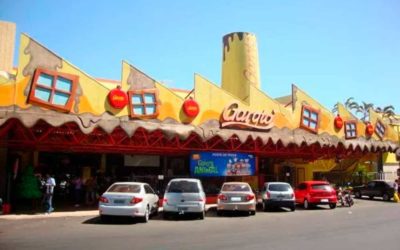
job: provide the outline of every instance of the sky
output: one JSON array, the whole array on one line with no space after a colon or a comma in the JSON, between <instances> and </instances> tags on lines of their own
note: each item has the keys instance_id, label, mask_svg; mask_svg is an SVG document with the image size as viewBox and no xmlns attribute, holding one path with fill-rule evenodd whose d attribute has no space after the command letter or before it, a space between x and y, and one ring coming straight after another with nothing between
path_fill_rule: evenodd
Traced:
<instances>
[{"instance_id":1,"label":"sky","mask_svg":"<svg viewBox=\"0 0 400 250\"><path fill-rule=\"evenodd\" d=\"M162 81L169 87L192 90L194 83L194 74L198 73L219 86L221 81L222 53L222 38L225 34L240 31L256 34L258 44L262 90L273 98L289 95L293 83L330 110L335 104L353 96L357 102L372 103L379 107L394 105L396 113L400 113L400 0L346 0L324 1L315 0L245 1L240 0L198 1L171 0L167 1L152 0L114 1L53 1L0 0L0 20L15 22L17 26L17 46L19 46L19 34L25 33L93 77L121 80L121 61L125 60L158 81ZM15 66L18 58L16 54Z\"/></svg>"}]
</instances>

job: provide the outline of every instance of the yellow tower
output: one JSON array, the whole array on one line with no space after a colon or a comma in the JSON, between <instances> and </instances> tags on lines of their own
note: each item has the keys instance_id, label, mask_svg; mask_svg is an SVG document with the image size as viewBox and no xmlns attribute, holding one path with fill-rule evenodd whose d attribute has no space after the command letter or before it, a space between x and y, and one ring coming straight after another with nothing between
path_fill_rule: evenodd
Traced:
<instances>
[{"instance_id":1,"label":"yellow tower","mask_svg":"<svg viewBox=\"0 0 400 250\"><path fill-rule=\"evenodd\" d=\"M222 75L222 88L232 94L239 99L245 102L249 102L250 85L260 89L260 83L259 64L257 44L256 38L254 34L243 32L235 32L225 35L223 38L223 52Z\"/></svg>"}]
</instances>

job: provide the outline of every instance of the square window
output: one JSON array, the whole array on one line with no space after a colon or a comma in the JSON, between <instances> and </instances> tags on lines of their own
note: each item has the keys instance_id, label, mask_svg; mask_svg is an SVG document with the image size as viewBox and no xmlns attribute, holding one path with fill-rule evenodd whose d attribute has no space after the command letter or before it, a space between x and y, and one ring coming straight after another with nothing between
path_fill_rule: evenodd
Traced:
<instances>
[{"instance_id":1,"label":"square window","mask_svg":"<svg viewBox=\"0 0 400 250\"><path fill-rule=\"evenodd\" d=\"M152 93L146 93L144 94L145 102L146 103L155 103L155 95Z\"/></svg>"},{"instance_id":2,"label":"square window","mask_svg":"<svg viewBox=\"0 0 400 250\"><path fill-rule=\"evenodd\" d=\"M379 121L377 121L375 127L375 132L381 140L384 137L386 129L384 125Z\"/></svg>"},{"instance_id":3,"label":"square window","mask_svg":"<svg viewBox=\"0 0 400 250\"><path fill-rule=\"evenodd\" d=\"M56 89L59 90L67 92L71 92L72 86L72 81L64 78L62 77L58 77L56 83Z\"/></svg>"},{"instance_id":4,"label":"square window","mask_svg":"<svg viewBox=\"0 0 400 250\"><path fill-rule=\"evenodd\" d=\"M35 89L35 93L34 96L39 99L46 102L49 102L51 94L51 90L49 89L47 89L38 87Z\"/></svg>"},{"instance_id":5,"label":"square window","mask_svg":"<svg viewBox=\"0 0 400 250\"><path fill-rule=\"evenodd\" d=\"M137 106L135 105L133 109L134 114L137 115L143 115L147 114L145 112L145 110L143 106Z\"/></svg>"},{"instance_id":6,"label":"square window","mask_svg":"<svg viewBox=\"0 0 400 250\"><path fill-rule=\"evenodd\" d=\"M357 137L357 122L355 121L345 121L345 138L348 139L352 139Z\"/></svg>"},{"instance_id":7,"label":"square window","mask_svg":"<svg viewBox=\"0 0 400 250\"><path fill-rule=\"evenodd\" d=\"M146 105L146 114L150 115L148 114L154 114L156 109L156 106L154 105Z\"/></svg>"},{"instance_id":8,"label":"square window","mask_svg":"<svg viewBox=\"0 0 400 250\"><path fill-rule=\"evenodd\" d=\"M138 95L136 94L132 96L132 104L136 105L137 104L141 104L143 103L143 99L142 95Z\"/></svg>"},{"instance_id":9,"label":"square window","mask_svg":"<svg viewBox=\"0 0 400 250\"><path fill-rule=\"evenodd\" d=\"M153 118L157 117L158 113L158 89L144 89L142 90L136 90L128 91L129 98L130 102L130 116L133 118Z\"/></svg>"},{"instance_id":10,"label":"square window","mask_svg":"<svg viewBox=\"0 0 400 250\"><path fill-rule=\"evenodd\" d=\"M312 108L304 105L302 108L302 114L300 127L301 127L314 133L317 133L318 129L319 117L319 111Z\"/></svg>"},{"instance_id":11,"label":"square window","mask_svg":"<svg viewBox=\"0 0 400 250\"><path fill-rule=\"evenodd\" d=\"M37 83L43 86L44 86L51 88L52 86L53 78L54 77L47 74L42 73L42 74L39 75L39 79L38 79Z\"/></svg>"},{"instance_id":12,"label":"square window","mask_svg":"<svg viewBox=\"0 0 400 250\"><path fill-rule=\"evenodd\" d=\"M55 92L53 98L52 102L54 103L52 104L58 105L65 106L70 96L71 95L59 92Z\"/></svg>"},{"instance_id":13,"label":"square window","mask_svg":"<svg viewBox=\"0 0 400 250\"><path fill-rule=\"evenodd\" d=\"M56 110L64 112L68 112L71 110L73 102L75 95L75 90L77 86L78 80L78 76L45 69L38 68L35 71L32 82L31 90L28 99L28 103L39 105L47 108Z\"/></svg>"}]
</instances>

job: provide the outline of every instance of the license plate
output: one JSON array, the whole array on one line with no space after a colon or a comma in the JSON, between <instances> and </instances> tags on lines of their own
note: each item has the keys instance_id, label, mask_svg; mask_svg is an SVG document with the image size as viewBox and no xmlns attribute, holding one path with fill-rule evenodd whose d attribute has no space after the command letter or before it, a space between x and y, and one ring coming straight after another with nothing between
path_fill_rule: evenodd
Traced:
<instances>
[{"instance_id":1,"label":"license plate","mask_svg":"<svg viewBox=\"0 0 400 250\"><path fill-rule=\"evenodd\" d=\"M124 204L125 202L125 200L114 200L114 203L117 204Z\"/></svg>"},{"instance_id":2,"label":"license plate","mask_svg":"<svg viewBox=\"0 0 400 250\"><path fill-rule=\"evenodd\" d=\"M231 197L231 201L241 201L241 197Z\"/></svg>"},{"instance_id":3,"label":"license plate","mask_svg":"<svg viewBox=\"0 0 400 250\"><path fill-rule=\"evenodd\" d=\"M329 201L329 199L321 199L321 203L322 202L328 203Z\"/></svg>"},{"instance_id":4,"label":"license plate","mask_svg":"<svg viewBox=\"0 0 400 250\"><path fill-rule=\"evenodd\" d=\"M186 211L189 209L186 207L178 207L178 211Z\"/></svg>"}]
</instances>

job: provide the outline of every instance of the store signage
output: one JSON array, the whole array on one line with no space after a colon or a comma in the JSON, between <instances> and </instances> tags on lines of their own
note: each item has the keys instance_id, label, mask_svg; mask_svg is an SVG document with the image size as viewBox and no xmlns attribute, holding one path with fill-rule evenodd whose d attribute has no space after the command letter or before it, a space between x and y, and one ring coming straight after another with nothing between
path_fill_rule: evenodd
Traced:
<instances>
[{"instance_id":1,"label":"store signage","mask_svg":"<svg viewBox=\"0 0 400 250\"><path fill-rule=\"evenodd\" d=\"M195 118L198 115L199 111L199 107L198 103L194 100L190 98L190 99L185 100L182 107L184 112L187 116L191 118Z\"/></svg>"},{"instance_id":2,"label":"store signage","mask_svg":"<svg viewBox=\"0 0 400 250\"><path fill-rule=\"evenodd\" d=\"M222 113L221 122L221 127L241 127L254 128L262 130L267 130L271 129L274 125L274 118L275 114L274 111L268 114L265 110L259 111L250 111L240 108L238 103L234 102L226 106Z\"/></svg>"},{"instance_id":3,"label":"store signage","mask_svg":"<svg viewBox=\"0 0 400 250\"><path fill-rule=\"evenodd\" d=\"M118 86L118 87L110 91L108 95L108 100L111 106L117 109L121 109L125 107L128 103L128 97L126 93L120 89L120 86Z\"/></svg>"},{"instance_id":4,"label":"store signage","mask_svg":"<svg viewBox=\"0 0 400 250\"><path fill-rule=\"evenodd\" d=\"M190 163L190 171L192 176L250 176L255 174L255 159L254 155L250 154L239 153L217 152L195 152L191 154Z\"/></svg>"}]
</instances>

